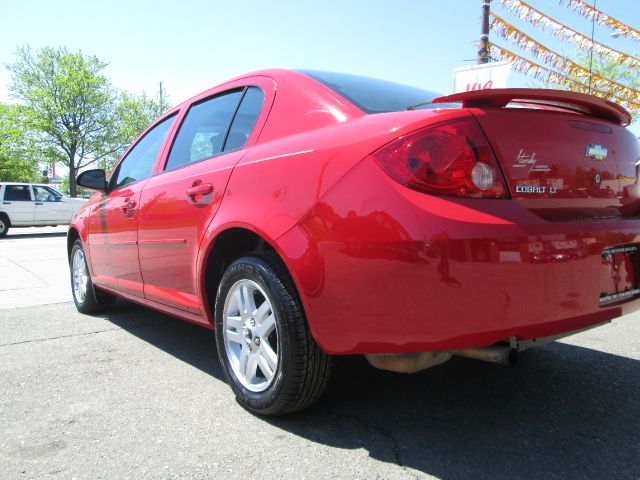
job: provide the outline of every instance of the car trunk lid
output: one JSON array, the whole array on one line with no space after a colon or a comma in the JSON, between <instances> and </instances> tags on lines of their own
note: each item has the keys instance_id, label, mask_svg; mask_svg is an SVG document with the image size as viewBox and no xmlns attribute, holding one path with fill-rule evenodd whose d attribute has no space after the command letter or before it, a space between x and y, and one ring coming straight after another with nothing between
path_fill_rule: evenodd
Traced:
<instances>
[{"instance_id":1,"label":"car trunk lid","mask_svg":"<svg viewBox=\"0 0 640 480\"><path fill-rule=\"evenodd\" d=\"M637 171L640 158L640 146L632 134L623 127L630 119L628 113L620 107L603 99L573 92L521 89L505 89L492 91L463 93L440 98L435 101L463 101L463 107L469 107L488 137L505 176L511 197L533 212L548 220L579 220L632 217L637 216L640 203L640 190L637 183ZM521 108L502 108L510 104Z\"/></svg>"}]
</instances>

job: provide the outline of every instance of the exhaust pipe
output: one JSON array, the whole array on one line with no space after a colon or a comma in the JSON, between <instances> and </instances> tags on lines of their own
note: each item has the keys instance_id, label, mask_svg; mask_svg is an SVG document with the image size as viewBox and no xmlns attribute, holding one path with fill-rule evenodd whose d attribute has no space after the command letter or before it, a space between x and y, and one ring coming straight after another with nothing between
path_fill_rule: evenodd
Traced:
<instances>
[{"instance_id":1,"label":"exhaust pipe","mask_svg":"<svg viewBox=\"0 0 640 480\"><path fill-rule=\"evenodd\" d=\"M450 351L450 353L457 356L480 360L503 365L513 365L517 363L518 357L518 351L508 346L494 345L493 346L477 348L470 348Z\"/></svg>"},{"instance_id":2,"label":"exhaust pipe","mask_svg":"<svg viewBox=\"0 0 640 480\"><path fill-rule=\"evenodd\" d=\"M384 370L401 373L414 373L448 361L453 355L463 357L481 360L493 363L505 365L513 365L517 363L518 351L508 346L496 345L486 347L472 348L448 351L415 352L391 354L365 354L364 356L373 367Z\"/></svg>"},{"instance_id":3,"label":"exhaust pipe","mask_svg":"<svg viewBox=\"0 0 640 480\"><path fill-rule=\"evenodd\" d=\"M401 373L414 373L448 361L452 356L452 352L438 351L433 352L415 352L392 354L366 354L364 355L368 362L374 367L383 370Z\"/></svg>"}]
</instances>

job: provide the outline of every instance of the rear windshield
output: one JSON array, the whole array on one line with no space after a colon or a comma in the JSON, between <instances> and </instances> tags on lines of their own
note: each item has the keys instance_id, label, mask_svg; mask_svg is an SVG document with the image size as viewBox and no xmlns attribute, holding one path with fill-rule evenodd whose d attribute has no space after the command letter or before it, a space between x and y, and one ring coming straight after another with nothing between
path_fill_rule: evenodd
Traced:
<instances>
[{"instance_id":1,"label":"rear windshield","mask_svg":"<svg viewBox=\"0 0 640 480\"><path fill-rule=\"evenodd\" d=\"M398 111L417 108L446 108L445 104L430 104L433 99L443 95L424 89L393 82L361 76L310 70L299 70L305 74L320 82L346 99L362 110L367 113L378 113Z\"/></svg>"}]
</instances>

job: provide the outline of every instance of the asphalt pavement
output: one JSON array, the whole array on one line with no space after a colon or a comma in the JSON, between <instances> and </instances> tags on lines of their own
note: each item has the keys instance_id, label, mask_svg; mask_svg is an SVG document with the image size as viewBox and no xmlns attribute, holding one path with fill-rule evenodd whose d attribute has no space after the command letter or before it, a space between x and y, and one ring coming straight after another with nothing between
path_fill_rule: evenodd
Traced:
<instances>
[{"instance_id":1,"label":"asphalt pavement","mask_svg":"<svg viewBox=\"0 0 640 480\"><path fill-rule=\"evenodd\" d=\"M213 332L123 301L102 316L79 315L71 301L66 260L64 228L14 230L0 242L0 479L67 479L278 478L403 479L407 478L480 479L557 478L640 479L640 314L629 315L600 328L524 353L515 367L502 367L458 357L440 366L410 376L373 370L359 357L338 358L329 388L319 402L307 411L282 418L264 419L246 412L235 402L216 358Z\"/></svg>"}]
</instances>

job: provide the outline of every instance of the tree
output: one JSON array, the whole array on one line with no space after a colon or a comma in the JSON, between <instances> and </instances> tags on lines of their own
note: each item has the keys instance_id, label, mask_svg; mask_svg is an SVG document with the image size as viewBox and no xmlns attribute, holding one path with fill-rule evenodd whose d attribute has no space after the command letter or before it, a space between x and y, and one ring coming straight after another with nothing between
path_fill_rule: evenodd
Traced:
<instances>
[{"instance_id":1,"label":"tree","mask_svg":"<svg viewBox=\"0 0 640 480\"><path fill-rule=\"evenodd\" d=\"M7 67L13 75L10 90L15 97L23 101L30 113L30 125L39 135L43 147L49 149L50 154L58 158L69 170L69 185L71 197L76 195L75 177L79 169L112 155L118 150L119 146L115 122L115 93L107 77L101 73L108 64L96 57L85 55L80 52L71 53L62 47L56 49L48 47L35 51L26 46L17 48L17 61Z\"/></svg>"},{"instance_id":2,"label":"tree","mask_svg":"<svg viewBox=\"0 0 640 480\"><path fill-rule=\"evenodd\" d=\"M33 182L39 177L38 164L42 159L41 152L37 147L34 137L28 126L28 113L22 105L14 105L0 104L0 181L12 181Z\"/></svg>"},{"instance_id":3,"label":"tree","mask_svg":"<svg viewBox=\"0 0 640 480\"><path fill-rule=\"evenodd\" d=\"M115 119L116 136L118 140L116 147L110 158L105 158L104 163L105 169L109 170L124 153L126 149L147 126L170 107L166 96L157 99L149 96L143 92L138 95L136 95L123 91L119 93L115 108Z\"/></svg>"}]
</instances>

